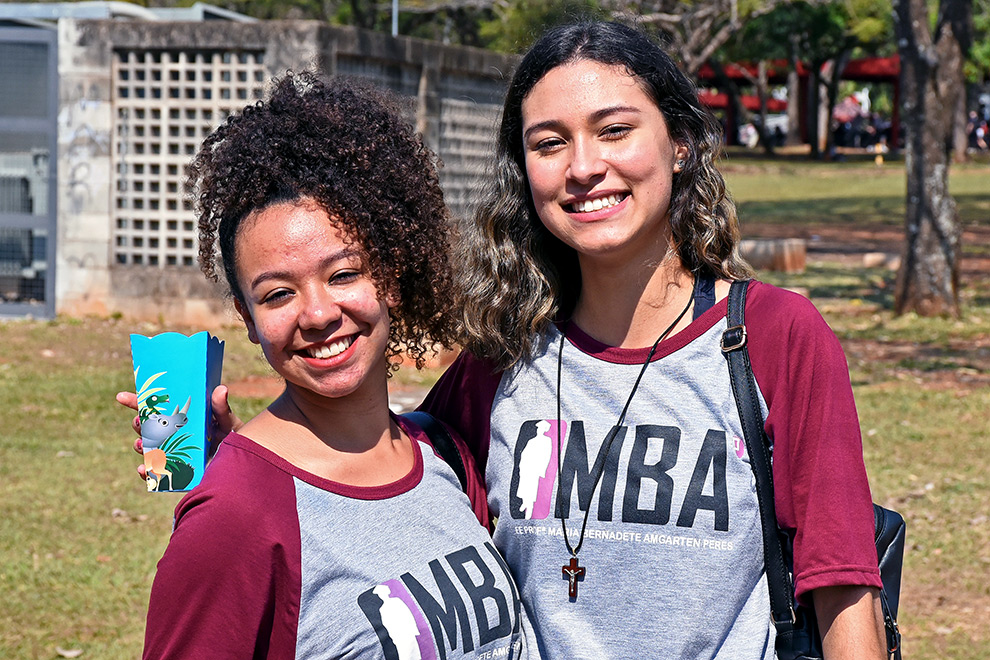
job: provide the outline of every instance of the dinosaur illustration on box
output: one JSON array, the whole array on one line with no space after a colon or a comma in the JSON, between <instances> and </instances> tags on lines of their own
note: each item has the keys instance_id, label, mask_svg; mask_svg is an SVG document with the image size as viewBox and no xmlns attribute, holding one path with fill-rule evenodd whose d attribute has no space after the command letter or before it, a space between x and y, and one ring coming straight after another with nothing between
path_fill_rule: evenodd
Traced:
<instances>
[{"instance_id":1,"label":"dinosaur illustration on box","mask_svg":"<svg viewBox=\"0 0 990 660\"><path fill-rule=\"evenodd\" d=\"M147 379L137 392L141 433L148 491L167 490L178 490L184 488L192 481L195 471L189 463L190 458L188 454L190 434L180 434L179 430L187 424L191 395L182 407L176 406L171 414L166 414L159 407L170 401L171 396L158 387L152 387L153 382L168 372L160 372Z\"/></svg>"}]
</instances>

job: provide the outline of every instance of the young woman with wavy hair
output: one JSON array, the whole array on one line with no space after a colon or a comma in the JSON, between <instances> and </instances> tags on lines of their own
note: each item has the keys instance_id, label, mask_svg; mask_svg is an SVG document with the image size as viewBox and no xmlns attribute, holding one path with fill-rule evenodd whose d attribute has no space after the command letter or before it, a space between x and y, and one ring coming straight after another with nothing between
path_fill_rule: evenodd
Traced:
<instances>
[{"instance_id":1,"label":"young woman with wavy hair","mask_svg":"<svg viewBox=\"0 0 990 660\"><path fill-rule=\"evenodd\" d=\"M550 30L525 55L510 83L496 142L493 174L473 223L465 225L458 250L465 309L465 350L432 390L423 407L453 425L468 442L486 477L497 545L514 572L545 658L773 658L775 645L763 560L760 512L720 339L726 327L726 298L731 281L752 277L740 254L737 215L717 166L722 134L690 83L661 48L637 30L611 23L583 23ZM883 658L872 506L847 366L838 342L810 301L754 280L748 287L746 310L750 354L771 441L777 521L793 538L795 586L800 601L814 601L828 658Z\"/></svg>"},{"instance_id":2,"label":"young woman with wavy hair","mask_svg":"<svg viewBox=\"0 0 990 660\"><path fill-rule=\"evenodd\" d=\"M689 272L724 279L751 277L753 272L738 254L739 233L736 212L716 162L721 153L722 131L712 114L700 105L695 88L666 53L642 35L616 24L593 23L566 27L553 32L553 38L542 38L531 50L510 83L496 140L494 164L473 222L465 227L462 275L468 348L477 356L489 358L506 368L531 352L534 341L556 317L571 310L581 289L578 254L543 225L529 195L523 140L522 104L529 91L551 70L569 61L588 60L625 69L652 100L666 119L670 137L687 148L684 161L672 183L669 214L669 253Z\"/></svg>"}]
</instances>

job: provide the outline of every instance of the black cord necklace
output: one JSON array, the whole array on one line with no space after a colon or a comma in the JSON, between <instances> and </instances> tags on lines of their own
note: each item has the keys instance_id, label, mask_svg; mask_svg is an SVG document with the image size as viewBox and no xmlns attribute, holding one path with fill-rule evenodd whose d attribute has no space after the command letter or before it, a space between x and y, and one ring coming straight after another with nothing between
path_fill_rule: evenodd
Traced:
<instances>
[{"instance_id":1,"label":"black cord necklace","mask_svg":"<svg viewBox=\"0 0 990 660\"><path fill-rule=\"evenodd\" d=\"M578 542L576 546L571 545L568 535L565 516L561 515L562 532L566 547L571 556L569 562L562 567L562 577L568 581L568 594L571 599L577 599L577 581L583 581L586 574L586 568L579 565L577 556L583 544L591 505L591 501L603 475L606 461L604 458L596 472L587 509L585 510ZM607 458L612 444L623 422L633 397L658 346L669 334L689 310L694 298L694 286L684 308L674 320L659 336L650 349L618 419L606 437L603 457ZM561 390L562 356L566 338L565 332L561 331L561 335L557 363L557 453L558 471L557 490L557 502L561 501L561 482L562 466L561 411Z\"/></svg>"}]
</instances>

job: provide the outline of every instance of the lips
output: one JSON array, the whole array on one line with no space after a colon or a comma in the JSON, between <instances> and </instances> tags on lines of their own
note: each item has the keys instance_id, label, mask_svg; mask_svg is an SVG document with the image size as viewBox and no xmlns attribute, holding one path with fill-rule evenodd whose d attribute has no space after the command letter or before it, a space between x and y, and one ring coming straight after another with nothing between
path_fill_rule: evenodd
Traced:
<instances>
[{"instance_id":1,"label":"lips","mask_svg":"<svg viewBox=\"0 0 990 660\"><path fill-rule=\"evenodd\" d=\"M350 347L354 340L354 336L350 336L342 338L321 345L308 347L305 351L310 357L320 359L329 359L342 353Z\"/></svg>"},{"instance_id":2,"label":"lips","mask_svg":"<svg viewBox=\"0 0 990 660\"><path fill-rule=\"evenodd\" d=\"M628 197L628 193L617 193L591 199L580 200L563 206L568 212L575 213L591 213L616 206Z\"/></svg>"}]
</instances>

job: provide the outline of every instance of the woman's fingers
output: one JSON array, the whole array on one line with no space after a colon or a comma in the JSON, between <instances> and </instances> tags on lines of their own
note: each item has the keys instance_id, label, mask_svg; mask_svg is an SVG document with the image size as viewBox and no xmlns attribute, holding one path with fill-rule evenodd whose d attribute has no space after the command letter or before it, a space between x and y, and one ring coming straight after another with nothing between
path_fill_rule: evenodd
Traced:
<instances>
[{"instance_id":1,"label":"woman's fingers","mask_svg":"<svg viewBox=\"0 0 990 660\"><path fill-rule=\"evenodd\" d=\"M115 397L117 402L136 411L138 409L136 393L130 392L118 392Z\"/></svg>"},{"instance_id":2,"label":"woman's fingers","mask_svg":"<svg viewBox=\"0 0 990 660\"><path fill-rule=\"evenodd\" d=\"M118 392L115 398L118 403L126 407L136 410L138 409L136 393L130 392ZM136 415L132 420L131 424L133 431L140 436L140 423L138 418Z\"/></svg>"},{"instance_id":3,"label":"woman's fingers","mask_svg":"<svg viewBox=\"0 0 990 660\"><path fill-rule=\"evenodd\" d=\"M223 385L219 385L214 390L211 397L214 420L214 437L219 438L226 437L231 431L235 431L241 427L243 423L233 412L229 405L228 388Z\"/></svg>"}]
</instances>

